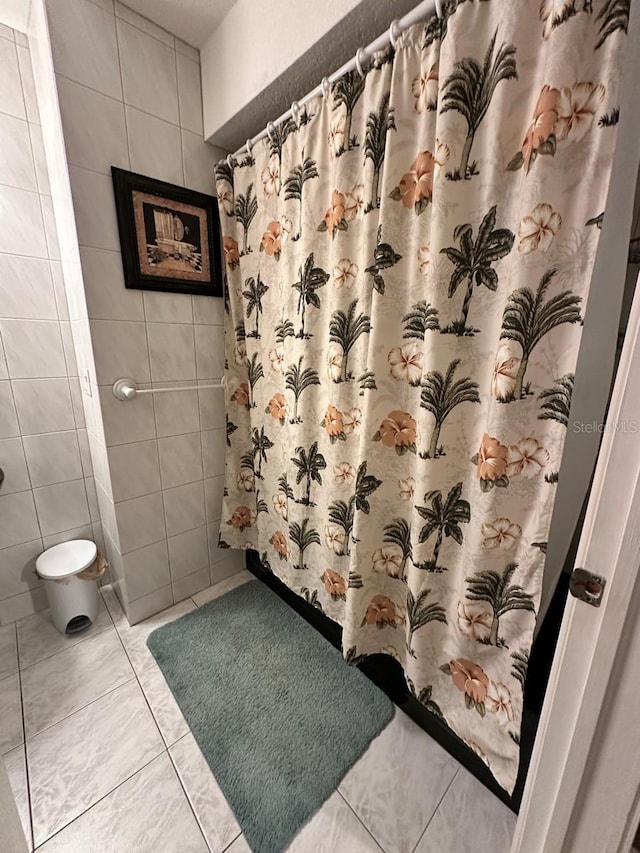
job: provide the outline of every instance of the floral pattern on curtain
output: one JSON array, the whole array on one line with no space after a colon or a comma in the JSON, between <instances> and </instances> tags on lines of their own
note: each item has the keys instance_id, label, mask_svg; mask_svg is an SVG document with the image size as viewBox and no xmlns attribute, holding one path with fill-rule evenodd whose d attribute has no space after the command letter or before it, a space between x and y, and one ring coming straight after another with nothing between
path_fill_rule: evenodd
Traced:
<instances>
[{"instance_id":1,"label":"floral pattern on curtain","mask_svg":"<svg viewBox=\"0 0 640 853\"><path fill-rule=\"evenodd\" d=\"M616 139L618 78L629 13L629 0L516 2L451 0L442 23L435 18L404 33L395 47L376 56L364 78L356 70L334 83L328 96L312 101L298 119L281 125L232 168L222 161L216 171L228 282L226 332L227 465L220 546L257 549L265 566L313 605L343 626L344 655L350 663L380 651L399 659L414 695L465 740L510 793L516 780L524 685L584 315Z\"/></svg>"}]
</instances>

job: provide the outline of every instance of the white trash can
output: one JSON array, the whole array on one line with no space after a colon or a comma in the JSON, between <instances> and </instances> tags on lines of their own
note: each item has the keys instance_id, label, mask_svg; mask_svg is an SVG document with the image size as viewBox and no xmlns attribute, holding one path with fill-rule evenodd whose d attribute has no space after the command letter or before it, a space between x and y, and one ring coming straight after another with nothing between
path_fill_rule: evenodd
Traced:
<instances>
[{"instance_id":1,"label":"white trash can","mask_svg":"<svg viewBox=\"0 0 640 853\"><path fill-rule=\"evenodd\" d=\"M54 625L62 634L72 634L83 630L93 624L97 616L99 603L99 594L96 580L76 577L95 562L97 554L97 545L89 540L72 540L54 546L44 551L36 560L36 572L43 579Z\"/></svg>"}]
</instances>

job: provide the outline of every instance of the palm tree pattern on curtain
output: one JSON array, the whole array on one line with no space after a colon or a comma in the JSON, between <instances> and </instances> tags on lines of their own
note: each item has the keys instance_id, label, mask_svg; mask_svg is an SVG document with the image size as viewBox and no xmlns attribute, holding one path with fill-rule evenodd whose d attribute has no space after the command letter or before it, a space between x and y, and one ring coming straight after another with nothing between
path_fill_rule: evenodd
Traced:
<instances>
[{"instance_id":1,"label":"palm tree pattern on curtain","mask_svg":"<svg viewBox=\"0 0 640 853\"><path fill-rule=\"evenodd\" d=\"M344 654L349 663L380 651L400 660L413 694L466 741L510 792L516 779L524 681L540 595L548 532L569 414L574 372L599 229L591 227L604 210L616 134L619 65L626 41L629 0L514 2L445 0L445 20L416 25L373 61L364 78L355 70L306 107L300 126L291 121L232 166L221 162L216 169L227 277L226 359L227 461L219 546L256 549L267 567L307 601L343 626Z\"/></svg>"}]
</instances>

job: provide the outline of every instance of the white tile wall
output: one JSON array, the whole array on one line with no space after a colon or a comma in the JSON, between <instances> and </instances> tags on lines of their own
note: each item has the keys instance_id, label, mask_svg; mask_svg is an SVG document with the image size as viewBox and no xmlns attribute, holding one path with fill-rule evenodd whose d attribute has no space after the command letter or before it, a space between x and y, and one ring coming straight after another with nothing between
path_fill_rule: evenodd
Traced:
<instances>
[{"instance_id":1,"label":"white tile wall","mask_svg":"<svg viewBox=\"0 0 640 853\"><path fill-rule=\"evenodd\" d=\"M174 48L146 34L118 18L117 27L122 77L125 103L177 125L179 121L176 64L176 56Z\"/></svg>"},{"instance_id":2,"label":"white tile wall","mask_svg":"<svg viewBox=\"0 0 640 853\"><path fill-rule=\"evenodd\" d=\"M174 184L182 184L183 178L180 128L176 125L160 119L127 105L126 111L131 163L131 170Z\"/></svg>"},{"instance_id":3,"label":"white tile wall","mask_svg":"<svg viewBox=\"0 0 640 853\"><path fill-rule=\"evenodd\" d=\"M99 385L112 385L114 381L120 377L133 377L139 382L148 382L150 378L149 357L147 346L147 330L142 322L96 320L91 323L91 331L95 352L100 355L96 359L96 371Z\"/></svg>"},{"instance_id":4,"label":"white tile wall","mask_svg":"<svg viewBox=\"0 0 640 853\"><path fill-rule=\"evenodd\" d=\"M29 436L23 439L24 448L32 486L36 487L56 484L71 480L77 480L83 477L77 431L71 431Z\"/></svg>"},{"instance_id":5,"label":"white tile wall","mask_svg":"<svg viewBox=\"0 0 640 853\"><path fill-rule=\"evenodd\" d=\"M0 304L3 317L22 319L58 319L58 315L50 262L46 260L8 255L0 255ZM15 284L19 277L20 287Z\"/></svg>"},{"instance_id":6,"label":"white tile wall","mask_svg":"<svg viewBox=\"0 0 640 853\"><path fill-rule=\"evenodd\" d=\"M0 195L0 253L13 254L44 258L48 256L40 199L37 193L4 186Z\"/></svg>"},{"instance_id":7,"label":"white tile wall","mask_svg":"<svg viewBox=\"0 0 640 853\"><path fill-rule=\"evenodd\" d=\"M19 437L0 440L0 457L4 474L1 490L3 495L24 491L30 489L30 483L22 441Z\"/></svg>"},{"instance_id":8,"label":"white tile wall","mask_svg":"<svg viewBox=\"0 0 640 853\"><path fill-rule=\"evenodd\" d=\"M115 15L143 32L162 42L170 47L174 47L174 37L168 32L116 0L115 5Z\"/></svg>"},{"instance_id":9,"label":"white tile wall","mask_svg":"<svg viewBox=\"0 0 640 853\"><path fill-rule=\"evenodd\" d=\"M163 497L161 492L156 493L117 503L116 508L116 516L120 545L120 550L122 554L142 548L166 538L165 523L163 513Z\"/></svg>"},{"instance_id":10,"label":"white tile wall","mask_svg":"<svg viewBox=\"0 0 640 853\"><path fill-rule=\"evenodd\" d=\"M129 166L124 107L121 102L62 76L58 74L57 85L60 108L65 134L65 146L69 164L108 175L112 165L127 169Z\"/></svg>"},{"instance_id":11,"label":"white tile wall","mask_svg":"<svg viewBox=\"0 0 640 853\"><path fill-rule=\"evenodd\" d=\"M128 596L133 600L140 598L151 593L155 590L166 586L170 581L170 574L166 539L164 539L151 545L129 553L123 557L123 562Z\"/></svg>"},{"instance_id":12,"label":"white tile wall","mask_svg":"<svg viewBox=\"0 0 640 853\"><path fill-rule=\"evenodd\" d=\"M28 121L32 123L39 124L40 120L39 110L36 97L34 78L32 69L31 60L26 38L25 36L21 45L18 37L16 37L18 63L22 87L22 94L25 102L26 116Z\"/></svg>"},{"instance_id":13,"label":"white tile wall","mask_svg":"<svg viewBox=\"0 0 640 853\"><path fill-rule=\"evenodd\" d=\"M191 298L183 294L152 291L144 291L143 295L144 309L144 317L147 322L184 323L193 323L194 315ZM221 301L209 298L211 302Z\"/></svg>"},{"instance_id":14,"label":"white tile wall","mask_svg":"<svg viewBox=\"0 0 640 853\"><path fill-rule=\"evenodd\" d=\"M43 536L69 530L89 523L90 519L84 481L79 479L71 481L34 489L34 494L40 527Z\"/></svg>"},{"instance_id":15,"label":"white tile wall","mask_svg":"<svg viewBox=\"0 0 640 853\"><path fill-rule=\"evenodd\" d=\"M154 402L155 408L155 417L158 437L170 436L199 431L201 427L201 419L198 404L198 398L201 392L190 391L170 393L157 395Z\"/></svg>"},{"instance_id":16,"label":"white tile wall","mask_svg":"<svg viewBox=\"0 0 640 853\"><path fill-rule=\"evenodd\" d=\"M35 559L41 552L43 548L42 540L38 538L21 544L6 548L0 552L0 558L2 562L2 571L0 575L0 598L5 599L21 594L30 589L40 587L42 583L35 572Z\"/></svg>"},{"instance_id":17,"label":"white tile wall","mask_svg":"<svg viewBox=\"0 0 640 853\"><path fill-rule=\"evenodd\" d=\"M0 490L0 624L17 620L47 605L43 587L35 572L35 560L44 548L70 538L95 535L90 521L97 518L97 505L85 430L83 438L84 468L78 427L83 425L81 406L74 411L71 382L77 395L77 367L62 276L58 244L29 51L23 37L16 43L0 39L0 250L0 464L6 475Z\"/></svg>"},{"instance_id":18,"label":"white tile wall","mask_svg":"<svg viewBox=\"0 0 640 853\"><path fill-rule=\"evenodd\" d=\"M7 381L0 381L0 438L6 438L19 435L20 431L10 383Z\"/></svg>"},{"instance_id":19,"label":"white tile wall","mask_svg":"<svg viewBox=\"0 0 640 853\"><path fill-rule=\"evenodd\" d=\"M173 536L204 525L205 520L204 497L203 481L164 490L164 501L167 536Z\"/></svg>"},{"instance_id":20,"label":"white tile wall","mask_svg":"<svg viewBox=\"0 0 640 853\"><path fill-rule=\"evenodd\" d=\"M200 527L172 537L168 541L171 576L173 581L209 567L209 559L206 527Z\"/></svg>"},{"instance_id":21,"label":"white tile wall","mask_svg":"<svg viewBox=\"0 0 640 853\"><path fill-rule=\"evenodd\" d=\"M193 132L201 137L203 136L203 128L202 105L200 81L200 68L198 63L178 53L177 60L178 89L180 113L180 123L185 129Z\"/></svg>"},{"instance_id":22,"label":"white tile wall","mask_svg":"<svg viewBox=\"0 0 640 853\"><path fill-rule=\"evenodd\" d=\"M149 354L151 366L151 377L154 382L169 382L181 380L196 380L196 367L194 337L194 328L192 324L160 323L147 323L147 334L149 342Z\"/></svg>"},{"instance_id":23,"label":"white tile wall","mask_svg":"<svg viewBox=\"0 0 640 853\"><path fill-rule=\"evenodd\" d=\"M47 3L47 8L55 71L59 74L116 99L121 99L122 92L114 16L85 0L54 0Z\"/></svg>"},{"instance_id":24,"label":"white tile wall","mask_svg":"<svg viewBox=\"0 0 640 853\"><path fill-rule=\"evenodd\" d=\"M93 172L70 165L69 170L79 244L83 246L118 251L120 247L111 177Z\"/></svg>"},{"instance_id":25,"label":"white tile wall","mask_svg":"<svg viewBox=\"0 0 640 853\"><path fill-rule=\"evenodd\" d=\"M203 468L201 438L200 432L163 438L158 441L158 447L160 458L160 469L163 489L167 489L201 480L203 479Z\"/></svg>"},{"instance_id":26,"label":"white tile wall","mask_svg":"<svg viewBox=\"0 0 640 853\"><path fill-rule=\"evenodd\" d=\"M75 423L69 383L67 377L55 379L41 379L19 380L11 382L21 433L28 435L69 430L75 428Z\"/></svg>"},{"instance_id":27,"label":"white tile wall","mask_svg":"<svg viewBox=\"0 0 640 853\"><path fill-rule=\"evenodd\" d=\"M26 120L26 111L20 75L16 45L3 39L0 43L0 68L2 68L2 76L3 84L0 88L0 112Z\"/></svg>"},{"instance_id":28,"label":"white tile wall","mask_svg":"<svg viewBox=\"0 0 640 853\"><path fill-rule=\"evenodd\" d=\"M89 319L112 320L143 321L145 317L143 305L143 291L125 288L121 257L119 252L99 250L81 246L80 253Z\"/></svg>"},{"instance_id":29,"label":"white tile wall","mask_svg":"<svg viewBox=\"0 0 640 853\"><path fill-rule=\"evenodd\" d=\"M109 448L109 460L114 500L121 501L143 496L153 492L160 491L161 485L157 441L151 441L135 442L116 446Z\"/></svg>"},{"instance_id":30,"label":"white tile wall","mask_svg":"<svg viewBox=\"0 0 640 853\"><path fill-rule=\"evenodd\" d=\"M218 566L223 560L210 544L206 521L217 521L222 497L225 441L222 394L215 391L167 393L123 403L114 399L110 385L121 376L132 376L141 387L188 384L220 376L223 368L223 300L124 288L110 170L114 165L211 194L214 190L213 165L225 153L206 144L202 137L202 109L198 52L123 5L102 0L98 6L88 0L48 0L58 90L75 210L91 340L96 366L96 405L87 409L87 438L91 444L98 502L119 592L132 622L210 585L212 558ZM53 426L46 429L57 432L70 428ZM209 513L205 512L205 477ZM5 430L14 429L9 416Z\"/></svg>"},{"instance_id":31,"label":"white tile wall","mask_svg":"<svg viewBox=\"0 0 640 853\"><path fill-rule=\"evenodd\" d=\"M9 374L13 379L59 377L66 376L67 372L64 355L59 321L5 319L0 321Z\"/></svg>"},{"instance_id":32,"label":"white tile wall","mask_svg":"<svg viewBox=\"0 0 640 853\"><path fill-rule=\"evenodd\" d=\"M11 494L0 497L0 548L7 548L33 540L40 536L40 531L36 514L32 491L23 491L15 494Z\"/></svg>"},{"instance_id":33,"label":"white tile wall","mask_svg":"<svg viewBox=\"0 0 640 853\"><path fill-rule=\"evenodd\" d=\"M0 184L25 190L37 191L37 185L35 169L31 148L28 124L23 120L4 114L0 114L0 149L3 155L0 159Z\"/></svg>"}]
</instances>

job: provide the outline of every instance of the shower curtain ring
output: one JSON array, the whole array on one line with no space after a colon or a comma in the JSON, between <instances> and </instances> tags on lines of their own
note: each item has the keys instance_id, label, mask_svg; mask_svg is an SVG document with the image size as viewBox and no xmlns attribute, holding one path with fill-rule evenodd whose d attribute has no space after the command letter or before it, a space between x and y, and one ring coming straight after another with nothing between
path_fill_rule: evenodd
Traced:
<instances>
[{"instance_id":1,"label":"shower curtain ring","mask_svg":"<svg viewBox=\"0 0 640 853\"><path fill-rule=\"evenodd\" d=\"M293 101L291 105L291 110L292 116L298 128L300 127L300 106L298 101Z\"/></svg>"},{"instance_id":2,"label":"shower curtain ring","mask_svg":"<svg viewBox=\"0 0 640 853\"><path fill-rule=\"evenodd\" d=\"M247 152L250 158L252 155L252 141L249 137L246 141L245 146L247 150Z\"/></svg>"},{"instance_id":3,"label":"shower curtain ring","mask_svg":"<svg viewBox=\"0 0 640 853\"><path fill-rule=\"evenodd\" d=\"M442 0L435 0L435 9L438 19L442 20L443 17Z\"/></svg>"},{"instance_id":4,"label":"shower curtain ring","mask_svg":"<svg viewBox=\"0 0 640 853\"><path fill-rule=\"evenodd\" d=\"M268 121L266 128L266 132L270 143L273 144L273 136L275 129L275 125L273 121Z\"/></svg>"},{"instance_id":5,"label":"shower curtain ring","mask_svg":"<svg viewBox=\"0 0 640 853\"><path fill-rule=\"evenodd\" d=\"M232 169L233 169L233 165L231 157L231 154L228 154L226 158L226 162L229 168Z\"/></svg>"},{"instance_id":6,"label":"shower curtain ring","mask_svg":"<svg viewBox=\"0 0 640 853\"><path fill-rule=\"evenodd\" d=\"M356 53L355 58L355 62L356 68L360 76L363 78L366 76L366 72L363 70L362 63L362 55L364 54L365 61L367 57L364 48L360 47Z\"/></svg>"},{"instance_id":7,"label":"shower curtain ring","mask_svg":"<svg viewBox=\"0 0 640 853\"><path fill-rule=\"evenodd\" d=\"M331 85L329 80L326 76L321 80L322 93L324 98L327 99L330 93Z\"/></svg>"},{"instance_id":8,"label":"shower curtain ring","mask_svg":"<svg viewBox=\"0 0 640 853\"><path fill-rule=\"evenodd\" d=\"M394 19L391 23L389 30L389 40L393 49L395 50L397 45L397 41L401 31L399 32L395 32L399 24L399 19Z\"/></svg>"}]
</instances>

